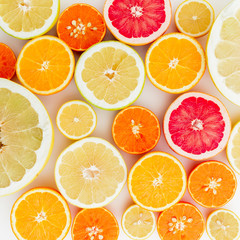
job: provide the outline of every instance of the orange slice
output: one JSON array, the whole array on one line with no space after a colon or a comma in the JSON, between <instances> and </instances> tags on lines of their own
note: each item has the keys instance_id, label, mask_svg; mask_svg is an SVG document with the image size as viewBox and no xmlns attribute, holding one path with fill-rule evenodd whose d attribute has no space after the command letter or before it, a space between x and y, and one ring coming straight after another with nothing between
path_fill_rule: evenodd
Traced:
<instances>
[{"instance_id":1,"label":"orange slice","mask_svg":"<svg viewBox=\"0 0 240 240\"><path fill-rule=\"evenodd\" d=\"M66 42L71 49L78 51L83 51L85 50L94 44L100 42L104 38L106 31L106 25L102 15L99 11L90 5L81 3L82 4L76 4L72 5L63 11L58 21L57 28L57 33L60 39Z\"/></svg>"},{"instance_id":2,"label":"orange slice","mask_svg":"<svg viewBox=\"0 0 240 240\"><path fill-rule=\"evenodd\" d=\"M214 208L223 206L232 199L235 193L237 185L237 181L235 176L232 170L226 165L220 162L214 161L210 161L199 164L192 172L189 177L188 184L188 189L190 194L195 201L202 206L210 208Z\"/></svg>"},{"instance_id":3,"label":"orange slice","mask_svg":"<svg viewBox=\"0 0 240 240\"><path fill-rule=\"evenodd\" d=\"M180 33L171 33L161 37L152 44L148 50L146 55L145 62L147 74L150 81L159 89L169 93L173 93L178 94L187 91L196 85L204 74L206 66L205 57L204 51L200 44L193 38L184 34Z\"/></svg>"},{"instance_id":4,"label":"orange slice","mask_svg":"<svg viewBox=\"0 0 240 240\"><path fill-rule=\"evenodd\" d=\"M115 118L113 123L112 130L113 138L117 146L127 153L138 154L144 153L154 148L158 142L160 137L160 125L158 120L154 113L147 109L143 107L137 106L133 106L124 109L117 114Z\"/></svg>"},{"instance_id":5,"label":"orange slice","mask_svg":"<svg viewBox=\"0 0 240 240\"><path fill-rule=\"evenodd\" d=\"M70 227L71 221L71 217L69 208L66 202L60 194L54 190L49 188L35 188L25 193L17 200L13 206L11 214L11 223L12 229L18 240L34 240L39 239L56 240L60 240L64 239L68 232Z\"/></svg>"},{"instance_id":6,"label":"orange slice","mask_svg":"<svg viewBox=\"0 0 240 240\"><path fill-rule=\"evenodd\" d=\"M103 239L110 240L117 240L119 235L119 228L118 223L116 219L112 213L108 210L104 208L97 208L93 209L84 209L79 212L74 219L72 227L72 239L75 240L105 240Z\"/></svg>"},{"instance_id":7,"label":"orange slice","mask_svg":"<svg viewBox=\"0 0 240 240\"><path fill-rule=\"evenodd\" d=\"M130 171L128 179L128 188L131 196L134 202L143 208L152 211L162 211L172 206L178 202L182 197L185 193L187 180L186 179L186 173L183 166L180 161L173 156L167 153L161 152L152 152L147 154L137 161Z\"/></svg>"},{"instance_id":8,"label":"orange slice","mask_svg":"<svg viewBox=\"0 0 240 240\"><path fill-rule=\"evenodd\" d=\"M159 235L162 240L178 240L182 239L187 240L196 240L200 239L204 231L205 225L203 216L199 210L193 205L188 203L179 203L161 213L158 219L157 226Z\"/></svg>"},{"instance_id":9,"label":"orange slice","mask_svg":"<svg viewBox=\"0 0 240 240\"><path fill-rule=\"evenodd\" d=\"M37 94L46 95L53 94L62 90L69 84L72 78L75 64L75 60L73 54L71 50L67 45L67 44L58 38L51 36L43 36L34 39L30 41L24 46L19 55L17 60L16 71L18 77L21 83L27 88L33 92Z\"/></svg>"}]
</instances>

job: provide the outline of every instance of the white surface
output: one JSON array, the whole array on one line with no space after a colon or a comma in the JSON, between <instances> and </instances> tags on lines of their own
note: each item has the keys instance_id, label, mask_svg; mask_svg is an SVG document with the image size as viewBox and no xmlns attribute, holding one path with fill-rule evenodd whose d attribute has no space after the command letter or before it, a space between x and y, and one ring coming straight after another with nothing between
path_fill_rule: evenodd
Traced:
<instances>
[{"instance_id":1,"label":"white surface","mask_svg":"<svg viewBox=\"0 0 240 240\"><path fill-rule=\"evenodd\" d=\"M55 123L56 114L60 106L67 101L77 99L84 100L78 91L73 80L69 86L61 92L50 96L40 96L51 116L54 125L55 135L55 140L54 147L51 158L46 166L39 176L28 186L19 192L9 196L0 198L0 240L17 240L12 231L10 225L10 213L13 204L20 195L29 189L40 186L51 187L56 189L56 185L54 179L54 168L55 162L58 156L64 148L73 142L64 137L58 130ZM178 95L168 94L161 91L156 88L146 78L144 89L140 97L134 104L146 107L153 111L159 119L162 127L162 119L167 108L170 104ZM219 98L227 108L230 114L233 124L240 120L240 107L234 105L220 94L212 82L207 70L205 74L198 84L191 90L209 93ZM98 120L97 126L92 136L102 137L113 143L111 132L111 127L114 117L117 112L108 112L94 107L97 114ZM113 212L119 223L124 210L133 203L129 195L126 184L121 193L107 208ZM154 150L165 151L177 157L183 163L188 174L198 163L179 156L172 151L168 146L162 133L160 140ZM17 56L26 41L16 39L6 34L0 30L0 41L10 46L14 51ZM89 0L85 1L69 0L61 0L61 12L67 7L74 3L80 2L84 2L92 5L102 12L104 0ZM225 207L233 211L240 217L239 197L240 195L240 188L238 187L235 196ZM229 0L208 0L213 7L217 15L224 6L226 6ZM201 207L193 201L187 191L182 200L188 202L192 203L197 206L206 218L213 209L208 209ZM135 156L125 153L120 150L125 160L129 171L131 167L140 156ZM219 160L229 165L227 162L225 150L221 153L212 159ZM134 48L140 53L143 60L149 45ZM183 0L172 0L173 14L177 7ZM121 229L119 240L130 240ZM173 32L177 31L173 19L171 25L167 32ZM73 218L79 210L77 207L70 206ZM207 36L198 39L204 48L206 44ZM160 240L156 231L148 240ZM114 39L108 31L104 40ZM56 26L48 33L56 36ZM205 232L201 240L208 240L209 238ZM70 231L65 240L71 240ZM78 59L80 54L75 52L76 59ZM237 174L238 182L240 181L240 176Z\"/></svg>"}]
</instances>

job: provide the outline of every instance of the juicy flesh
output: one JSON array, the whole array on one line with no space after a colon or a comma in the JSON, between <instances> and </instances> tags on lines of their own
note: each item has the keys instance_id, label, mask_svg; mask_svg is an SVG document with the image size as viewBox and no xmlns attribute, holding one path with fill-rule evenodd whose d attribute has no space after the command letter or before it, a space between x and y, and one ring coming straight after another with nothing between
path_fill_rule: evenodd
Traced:
<instances>
[{"instance_id":1,"label":"juicy flesh","mask_svg":"<svg viewBox=\"0 0 240 240\"><path fill-rule=\"evenodd\" d=\"M41 0L43 1L35 0L10 0L12 1L4 0L0 0L0 17L4 22L8 24L8 27L12 30L16 32L30 32L36 29L42 28L47 20L49 19L52 14L52 10L53 0Z\"/></svg>"},{"instance_id":2,"label":"juicy flesh","mask_svg":"<svg viewBox=\"0 0 240 240\"><path fill-rule=\"evenodd\" d=\"M233 139L233 146L231 150L231 154L234 159L234 164L237 168L238 169L240 170L240 128L239 128Z\"/></svg>"},{"instance_id":3,"label":"juicy flesh","mask_svg":"<svg viewBox=\"0 0 240 240\"><path fill-rule=\"evenodd\" d=\"M82 72L82 79L86 84L89 90L91 90L96 98L99 100L103 100L109 104L114 104L118 102L128 98L131 92L136 88L138 84L138 80L140 73L135 61L134 57L130 56L125 51L111 47L105 47L97 52L93 53L93 55L86 59L83 71Z\"/></svg>"},{"instance_id":4,"label":"juicy flesh","mask_svg":"<svg viewBox=\"0 0 240 240\"><path fill-rule=\"evenodd\" d=\"M9 90L4 88L0 88L0 188L5 188L12 184L10 182L18 182L23 178L27 170L32 168L37 160L36 152L41 146L43 136L42 129L38 127L39 121L37 113L32 107L29 101L24 97L18 93L14 93Z\"/></svg>"},{"instance_id":5,"label":"juicy flesh","mask_svg":"<svg viewBox=\"0 0 240 240\"><path fill-rule=\"evenodd\" d=\"M109 8L108 12L108 16L113 25L117 30L120 34L127 38L145 38L150 36L159 30L166 19L165 6L165 0L136 0L132 1L128 0L114 0Z\"/></svg>"},{"instance_id":6,"label":"juicy flesh","mask_svg":"<svg viewBox=\"0 0 240 240\"><path fill-rule=\"evenodd\" d=\"M199 155L206 152L211 151L217 148L222 140L224 135L225 123L219 107L217 104L210 100L207 100L201 97L190 97L182 101L182 103L176 109L171 112L169 123L169 130L173 143L180 147L184 151L192 154Z\"/></svg>"}]
</instances>

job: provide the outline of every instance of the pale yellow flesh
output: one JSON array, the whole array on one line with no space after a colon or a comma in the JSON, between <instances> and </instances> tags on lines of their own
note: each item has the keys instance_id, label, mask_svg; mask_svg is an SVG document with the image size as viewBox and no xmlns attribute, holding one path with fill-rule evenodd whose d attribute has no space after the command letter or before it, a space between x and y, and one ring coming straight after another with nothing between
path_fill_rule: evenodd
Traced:
<instances>
[{"instance_id":1,"label":"pale yellow flesh","mask_svg":"<svg viewBox=\"0 0 240 240\"><path fill-rule=\"evenodd\" d=\"M234 160L234 166L238 168L240 172L240 127L237 132L234 136L232 143L233 145L230 153L232 157Z\"/></svg>"}]
</instances>

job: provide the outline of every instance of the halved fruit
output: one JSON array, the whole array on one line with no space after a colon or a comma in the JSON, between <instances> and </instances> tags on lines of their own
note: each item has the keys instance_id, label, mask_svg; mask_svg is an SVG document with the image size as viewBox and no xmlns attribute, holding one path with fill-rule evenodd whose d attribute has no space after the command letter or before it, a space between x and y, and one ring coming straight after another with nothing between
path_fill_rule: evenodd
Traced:
<instances>
[{"instance_id":1,"label":"halved fruit","mask_svg":"<svg viewBox=\"0 0 240 240\"><path fill-rule=\"evenodd\" d=\"M0 196L11 194L21 189L31 182L38 175L45 165L50 156L53 145L54 132L50 118L47 111L44 106L36 96L20 85L9 80L0 78Z\"/></svg>"},{"instance_id":2,"label":"halved fruit","mask_svg":"<svg viewBox=\"0 0 240 240\"><path fill-rule=\"evenodd\" d=\"M207 94L198 92L188 92L179 97L170 105L164 117L163 127L166 140L169 145L176 153L193 160L203 160L214 156L223 150L225 147L229 138L231 129L231 123L229 115L224 105L216 98Z\"/></svg>"},{"instance_id":3,"label":"halved fruit","mask_svg":"<svg viewBox=\"0 0 240 240\"><path fill-rule=\"evenodd\" d=\"M203 215L201 213L194 205L187 203L179 203L166 210L160 214L158 219L157 226L159 235L162 240L178 240L182 239L187 240L199 240L203 234L205 227Z\"/></svg>"},{"instance_id":4,"label":"halved fruit","mask_svg":"<svg viewBox=\"0 0 240 240\"><path fill-rule=\"evenodd\" d=\"M11 226L14 233L19 240L34 240L38 239L55 240L60 240L64 239L68 232L70 228L71 222L71 217L69 208L67 203L63 197L59 193L52 189L48 188L34 188L20 196L13 206L10 217L11 217Z\"/></svg>"},{"instance_id":5,"label":"halved fruit","mask_svg":"<svg viewBox=\"0 0 240 240\"><path fill-rule=\"evenodd\" d=\"M75 72L75 79L78 89L86 100L98 107L107 110L112 110L121 109L133 103L140 95L144 85L145 79L145 69L141 58L135 50L128 46L117 41L104 41L93 46L82 54L78 61Z\"/></svg>"},{"instance_id":6,"label":"halved fruit","mask_svg":"<svg viewBox=\"0 0 240 240\"><path fill-rule=\"evenodd\" d=\"M233 172L226 164L216 161L208 161L200 164L192 171L189 177L188 182L188 189L190 194L195 201L202 206L209 208L215 208L220 207L224 205L232 199L235 193L237 185L237 181L235 176Z\"/></svg>"},{"instance_id":7,"label":"halved fruit","mask_svg":"<svg viewBox=\"0 0 240 240\"><path fill-rule=\"evenodd\" d=\"M92 208L103 207L115 199L122 189L126 181L127 175L127 169L124 161L117 149L104 139L92 137L88 137L74 143L65 149L60 155L57 160L55 170L55 178L57 186L64 197L72 204L81 208Z\"/></svg>"},{"instance_id":8,"label":"halved fruit","mask_svg":"<svg viewBox=\"0 0 240 240\"><path fill-rule=\"evenodd\" d=\"M116 219L112 213L108 210L104 208L97 208L93 209L84 209L82 210L75 216L72 227L72 239L75 240L105 240L103 239L110 240L117 240L119 235L119 228L118 223Z\"/></svg>"},{"instance_id":9,"label":"halved fruit","mask_svg":"<svg viewBox=\"0 0 240 240\"><path fill-rule=\"evenodd\" d=\"M130 171L128 178L128 188L131 196L134 202L143 208L152 211L162 211L172 206L178 202L183 196L185 192L187 182L186 173L184 168L180 161L173 156L167 153L161 152L152 152L145 155L137 161Z\"/></svg>"},{"instance_id":10,"label":"halved fruit","mask_svg":"<svg viewBox=\"0 0 240 240\"><path fill-rule=\"evenodd\" d=\"M119 40L127 44L134 45L144 45L152 42L163 34L167 30L169 26L171 21L171 17L172 13L171 4L169 0L138 0L134 1L124 0L106 0L103 12L104 16L107 26L114 36Z\"/></svg>"}]
</instances>

